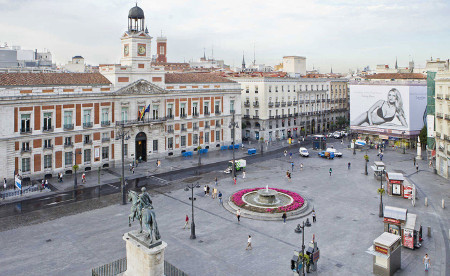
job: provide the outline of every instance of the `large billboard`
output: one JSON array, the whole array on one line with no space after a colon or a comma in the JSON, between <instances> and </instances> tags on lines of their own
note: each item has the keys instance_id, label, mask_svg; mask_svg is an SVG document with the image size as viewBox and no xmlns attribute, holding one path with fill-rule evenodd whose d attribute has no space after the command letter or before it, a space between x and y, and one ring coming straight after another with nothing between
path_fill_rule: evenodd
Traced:
<instances>
[{"instance_id":1,"label":"large billboard","mask_svg":"<svg viewBox=\"0 0 450 276\"><path fill-rule=\"evenodd\" d=\"M390 134L417 135L423 127L426 114L427 89L425 85L367 85L350 85L350 120L351 128L353 129L383 134L389 135Z\"/></svg>"}]
</instances>

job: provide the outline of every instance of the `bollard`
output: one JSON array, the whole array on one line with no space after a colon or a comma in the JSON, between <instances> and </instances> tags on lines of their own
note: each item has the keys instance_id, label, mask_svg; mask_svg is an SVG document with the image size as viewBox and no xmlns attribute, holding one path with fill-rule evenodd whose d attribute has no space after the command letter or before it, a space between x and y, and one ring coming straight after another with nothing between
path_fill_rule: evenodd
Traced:
<instances>
[{"instance_id":1,"label":"bollard","mask_svg":"<svg viewBox=\"0 0 450 276\"><path fill-rule=\"evenodd\" d=\"M442 209L445 209L445 201L446 200L442 199Z\"/></svg>"},{"instance_id":2,"label":"bollard","mask_svg":"<svg viewBox=\"0 0 450 276\"><path fill-rule=\"evenodd\" d=\"M425 206L428 206L428 200L426 196L425 199Z\"/></svg>"},{"instance_id":3,"label":"bollard","mask_svg":"<svg viewBox=\"0 0 450 276\"><path fill-rule=\"evenodd\" d=\"M430 237L431 237L431 228L429 225L427 228L427 236Z\"/></svg>"},{"instance_id":4,"label":"bollard","mask_svg":"<svg viewBox=\"0 0 450 276\"><path fill-rule=\"evenodd\" d=\"M448 237L450 241L450 228L449 230L449 236Z\"/></svg>"}]
</instances>

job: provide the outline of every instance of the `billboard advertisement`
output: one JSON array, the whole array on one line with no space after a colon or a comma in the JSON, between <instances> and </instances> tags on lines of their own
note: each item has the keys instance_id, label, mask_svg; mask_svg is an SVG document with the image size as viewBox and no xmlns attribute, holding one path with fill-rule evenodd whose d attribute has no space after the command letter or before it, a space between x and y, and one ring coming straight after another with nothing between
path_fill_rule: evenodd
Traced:
<instances>
[{"instance_id":1,"label":"billboard advertisement","mask_svg":"<svg viewBox=\"0 0 450 276\"><path fill-rule=\"evenodd\" d=\"M426 86L422 85L410 86L412 85L378 85L373 84L369 85L350 85L350 123L352 129L358 129L381 133L403 134L407 135L418 134L423 127L426 116L426 110L427 90Z\"/></svg>"}]
</instances>

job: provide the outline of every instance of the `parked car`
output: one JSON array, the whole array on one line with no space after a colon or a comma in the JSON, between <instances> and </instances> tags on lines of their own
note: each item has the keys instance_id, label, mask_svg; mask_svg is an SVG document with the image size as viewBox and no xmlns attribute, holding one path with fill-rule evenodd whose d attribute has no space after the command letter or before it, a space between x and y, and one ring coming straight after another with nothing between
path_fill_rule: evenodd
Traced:
<instances>
[{"instance_id":1,"label":"parked car","mask_svg":"<svg viewBox=\"0 0 450 276\"><path fill-rule=\"evenodd\" d=\"M342 137L342 136L341 132L336 131L336 132L333 133L333 137L336 139L341 139Z\"/></svg>"},{"instance_id":2,"label":"parked car","mask_svg":"<svg viewBox=\"0 0 450 276\"><path fill-rule=\"evenodd\" d=\"M327 150L327 152L331 152L333 153L335 157L342 157L343 154L341 152L337 152L336 149L332 148L327 148L326 152Z\"/></svg>"},{"instance_id":3,"label":"parked car","mask_svg":"<svg viewBox=\"0 0 450 276\"><path fill-rule=\"evenodd\" d=\"M300 156L307 157L309 157L309 153L307 149L303 147L302 146L299 150L299 152Z\"/></svg>"},{"instance_id":4,"label":"parked car","mask_svg":"<svg viewBox=\"0 0 450 276\"><path fill-rule=\"evenodd\" d=\"M348 133L344 131L341 131L341 135L344 137L347 137L348 135Z\"/></svg>"},{"instance_id":5,"label":"parked car","mask_svg":"<svg viewBox=\"0 0 450 276\"><path fill-rule=\"evenodd\" d=\"M325 136L328 138L329 138L333 137L333 133L329 133Z\"/></svg>"}]
</instances>

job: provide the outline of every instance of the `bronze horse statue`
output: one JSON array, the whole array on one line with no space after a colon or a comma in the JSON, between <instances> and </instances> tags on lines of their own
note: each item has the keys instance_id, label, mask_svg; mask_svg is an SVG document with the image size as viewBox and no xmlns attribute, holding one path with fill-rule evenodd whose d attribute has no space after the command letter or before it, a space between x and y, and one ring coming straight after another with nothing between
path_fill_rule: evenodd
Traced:
<instances>
[{"instance_id":1,"label":"bronze horse statue","mask_svg":"<svg viewBox=\"0 0 450 276\"><path fill-rule=\"evenodd\" d=\"M128 202L132 202L131 213L128 218L129 218L129 227L131 227L131 221L134 221L135 218L139 220L140 224L140 230L139 234L143 232L142 224L144 223L148 233L147 238L149 238L151 243L153 243L153 231L155 236L154 236L156 241L160 239L160 235L157 224L156 219L155 213L152 206L143 204L141 198L135 191L129 190L128 193Z\"/></svg>"}]
</instances>

